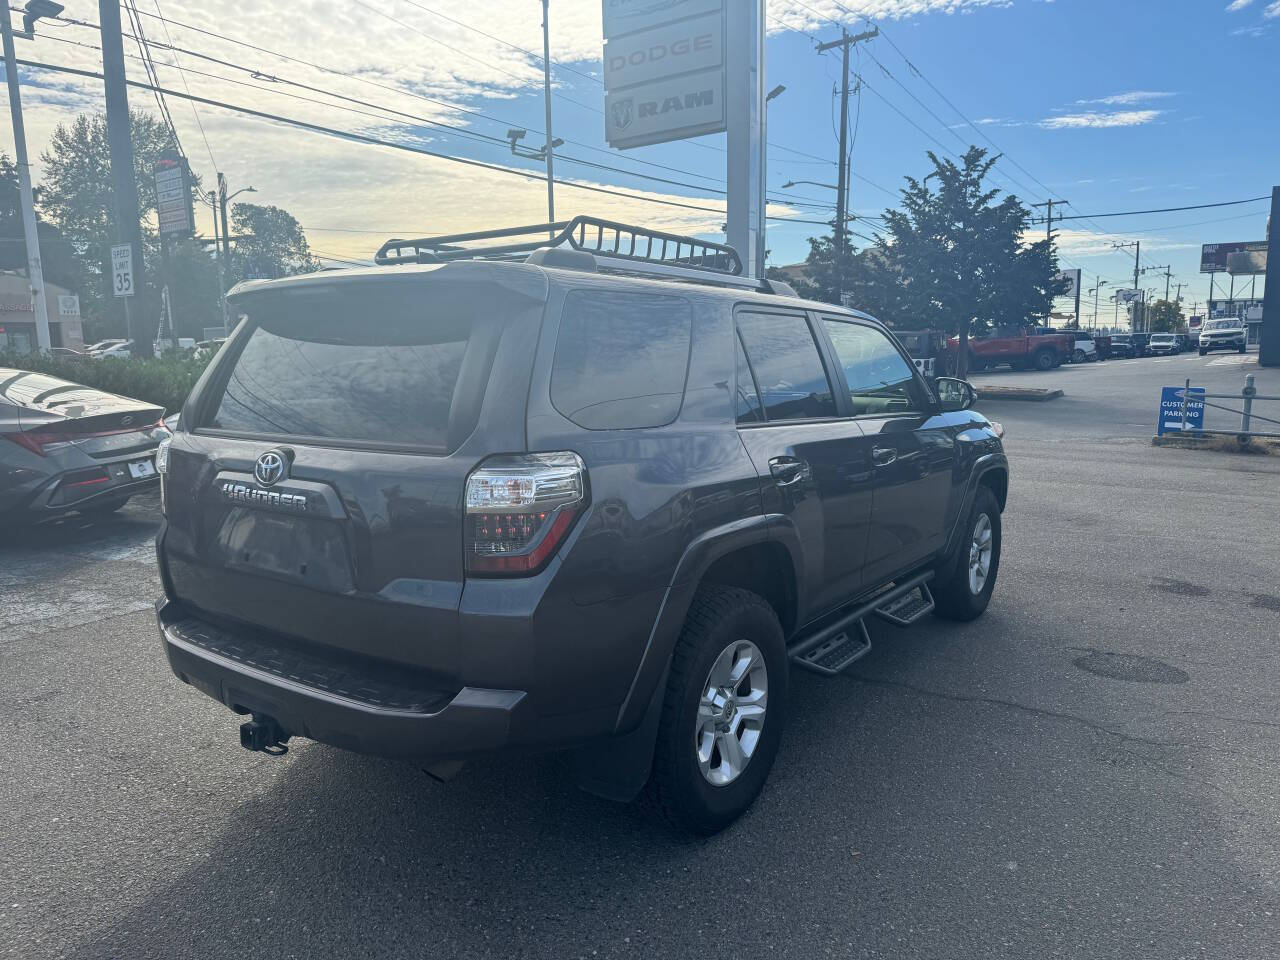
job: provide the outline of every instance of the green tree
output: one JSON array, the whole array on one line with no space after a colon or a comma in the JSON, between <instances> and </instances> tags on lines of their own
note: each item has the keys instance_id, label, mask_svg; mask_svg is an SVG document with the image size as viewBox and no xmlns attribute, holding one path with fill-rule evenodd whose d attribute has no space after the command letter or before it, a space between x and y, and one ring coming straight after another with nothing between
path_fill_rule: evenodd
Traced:
<instances>
[{"instance_id":1,"label":"green tree","mask_svg":"<svg viewBox=\"0 0 1280 960\"><path fill-rule=\"evenodd\" d=\"M1004 195L984 183L998 158L975 146L970 148L958 163L928 154L934 169L921 180L910 176L902 193L902 208L884 211L885 232L874 247L857 256L849 284L854 304L901 328L928 328L959 336L957 375L964 377L968 369L968 339L972 333L998 326L1020 327L1047 318L1055 295L1065 290L1065 281L1057 280L1057 256L1049 239L1028 243L1023 239L1030 222L1030 212L1014 195Z\"/></svg>"},{"instance_id":2,"label":"green tree","mask_svg":"<svg viewBox=\"0 0 1280 960\"><path fill-rule=\"evenodd\" d=\"M23 216L20 199L20 188L17 168L7 154L0 154L0 270L26 272L28 263ZM37 226L42 264L45 280L78 292L82 271L73 247L62 235L58 229L37 215Z\"/></svg>"},{"instance_id":3,"label":"green tree","mask_svg":"<svg viewBox=\"0 0 1280 960\"><path fill-rule=\"evenodd\" d=\"M233 282L249 279L281 277L320 270L320 263L312 254L301 226L295 218L286 211L276 206L239 203L232 207L232 234L233 246L229 270Z\"/></svg>"},{"instance_id":4,"label":"green tree","mask_svg":"<svg viewBox=\"0 0 1280 960\"><path fill-rule=\"evenodd\" d=\"M793 285L800 295L816 300L840 304L842 293L850 293L850 284L857 271L857 252L846 229L844 237L845 241L843 252L838 249L834 227L831 235L817 238L809 238L810 249L802 268L804 279L796 280ZM777 279L788 279L779 271Z\"/></svg>"},{"instance_id":5,"label":"green tree","mask_svg":"<svg viewBox=\"0 0 1280 960\"><path fill-rule=\"evenodd\" d=\"M110 292L110 247L117 237L106 119L104 114L80 114L69 124L60 124L55 130L49 146L42 154L44 177L41 190L41 207L47 219L58 228L77 254L82 313L87 319L106 321L102 331L124 333L124 304ZM131 300L142 330L154 330L159 314L159 286L154 272L159 263L159 243L149 215L155 208L153 164L163 153L176 148L169 129L159 119L143 111L131 111L131 133L142 230L146 283Z\"/></svg>"},{"instance_id":6,"label":"green tree","mask_svg":"<svg viewBox=\"0 0 1280 960\"><path fill-rule=\"evenodd\" d=\"M1150 332L1176 332L1183 324L1183 317L1182 308L1179 303L1161 299L1155 301L1148 306L1146 313L1146 330Z\"/></svg>"}]
</instances>

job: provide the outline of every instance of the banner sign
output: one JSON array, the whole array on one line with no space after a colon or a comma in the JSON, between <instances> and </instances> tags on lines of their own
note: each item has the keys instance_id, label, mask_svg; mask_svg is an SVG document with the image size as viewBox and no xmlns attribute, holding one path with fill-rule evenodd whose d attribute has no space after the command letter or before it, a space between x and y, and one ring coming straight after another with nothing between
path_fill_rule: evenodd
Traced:
<instances>
[{"instance_id":1,"label":"banner sign","mask_svg":"<svg viewBox=\"0 0 1280 960\"><path fill-rule=\"evenodd\" d=\"M1161 436L1170 432L1183 432L1183 400L1180 394L1186 391L1186 427L1188 431L1203 431L1205 404L1203 397L1206 388L1191 388L1187 392L1185 387L1172 387L1166 386L1162 390L1157 426L1157 435Z\"/></svg>"},{"instance_id":2,"label":"banner sign","mask_svg":"<svg viewBox=\"0 0 1280 960\"><path fill-rule=\"evenodd\" d=\"M194 231L194 217L189 176L185 160L176 154L166 154L155 161L153 168L157 208L158 228L162 237L174 235L188 236Z\"/></svg>"},{"instance_id":3,"label":"banner sign","mask_svg":"<svg viewBox=\"0 0 1280 960\"><path fill-rule=\"evenodd\" d=\"M603 0L606 140L613 148L624 149L724 131L727 123L725 100L725 13L722 0Z\"/></svg>"},{"instance_id":4,"label":"banner sign","mask_svg":"<svg viewBox=\"0 0 1280 960\"><path fill-rule=\"evenodd\" d=\"M1222 272L1234 275L1257 275L1266 273L1268 241L1256 241L1202 245L1200 273L1215 273Z\"/></svg>"}]
</instances>

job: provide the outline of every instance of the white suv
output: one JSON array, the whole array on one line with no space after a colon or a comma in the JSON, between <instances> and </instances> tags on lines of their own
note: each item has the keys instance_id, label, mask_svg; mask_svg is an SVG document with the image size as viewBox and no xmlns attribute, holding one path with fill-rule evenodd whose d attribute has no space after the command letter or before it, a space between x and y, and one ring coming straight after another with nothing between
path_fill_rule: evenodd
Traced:
<instances>
[{"instance_id":1,"label":"white suv","mask_svg":"<svg viewBox=\"0 0 1280 960\"><path fill-rule=\"evenodd\" d=\"M1227 349L1234 349L1241 353L1246 352L1246 331L1238 319L1227 318L1206 321L1199 338L1199 353L1202 357L1212 350Z\"/></svg>"}]
</instances>

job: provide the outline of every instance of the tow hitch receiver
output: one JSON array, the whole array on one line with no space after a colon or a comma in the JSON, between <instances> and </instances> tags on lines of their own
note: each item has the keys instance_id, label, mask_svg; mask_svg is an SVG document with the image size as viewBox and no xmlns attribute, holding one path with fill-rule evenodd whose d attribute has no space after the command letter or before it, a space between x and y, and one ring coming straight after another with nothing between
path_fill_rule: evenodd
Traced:
<instances>
[{"instance_id":1,"label":"tow hitch receiver","mask_svg":"<svg viewBox=\"0 0 1280 960\"><path fill-rule=\"evenodd\" d=\"M251 751L262 752L275 756L281 756L288 752L287 742L289 737L274 718L265 715L254 713L251 720L240 725L240 740L242 747Z\"/></svg>"}]
</instances>

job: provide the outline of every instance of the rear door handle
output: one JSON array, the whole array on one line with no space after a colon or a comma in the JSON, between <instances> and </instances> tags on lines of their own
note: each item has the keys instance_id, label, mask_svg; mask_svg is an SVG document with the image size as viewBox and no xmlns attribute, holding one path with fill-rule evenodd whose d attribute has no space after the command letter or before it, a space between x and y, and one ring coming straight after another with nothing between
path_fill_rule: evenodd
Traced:
<instances>
[{"instance_id":1,"label":"rear door handle","mask_svg":"<svg viewBox=\"0 0 1280 960\"><path fill-rule=\"evenodd\" d=\"M790 486L802 480L805 472L805 465L803 461L790 457L776 457L769 460L770 470L778 486Z\"/></svg>"},{"instance_id":2,"label":"rear door handle","mask_svg":"<svg viewBox=\"0 0 1280 960\"><path fill-rule=\"evenodd\" d=\"M898 450L895 448L881 447L874 447L872 451L872 461L874 465L882 467L887 466L895 462L898 457Z\"/></svg>"}]
</instances>

